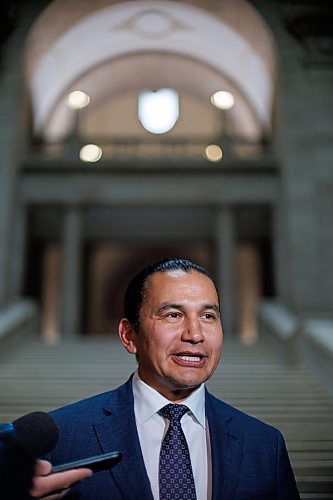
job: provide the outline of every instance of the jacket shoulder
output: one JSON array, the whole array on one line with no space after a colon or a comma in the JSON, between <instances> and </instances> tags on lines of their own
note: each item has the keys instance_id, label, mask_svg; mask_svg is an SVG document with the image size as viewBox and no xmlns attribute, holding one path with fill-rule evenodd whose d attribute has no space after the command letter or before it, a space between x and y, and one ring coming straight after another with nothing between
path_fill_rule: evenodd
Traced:
<instances>
[{"instance_id":1,"label":"jacket shoulder","mask_svg":"<svg viewBox=\"0 0 333 500\"><path fill-rule=\"evenodd\" d=\"M92 416L96 415L96 411L103 409L106 411L111 410L115 407L123 406L132 402L133 398L131 387L131 377L126 383L119 387L109 391L89 397L84 399L59 408L49 412L52 417L58 422L70 422L70 419L74 417L77 420L91 420Z\"/></svg>"},{"instance_id":2,"label":"jacket shoulder","mask_svg":"<svg viewBox=\"0 0 333 500\"><path fill-rule=\"evenodd\" d=\"M217 398L211 394L207 392L207 403L208 411L213 411L216 417L221 418L225 421L232 421L233 426L236 426L240 429L247 429L247 434L251 432L269 436L276 438L282 436L280 431L272 425L268 424L253 416L249 415L235 407Z\"/></svg>"}]
</instances>

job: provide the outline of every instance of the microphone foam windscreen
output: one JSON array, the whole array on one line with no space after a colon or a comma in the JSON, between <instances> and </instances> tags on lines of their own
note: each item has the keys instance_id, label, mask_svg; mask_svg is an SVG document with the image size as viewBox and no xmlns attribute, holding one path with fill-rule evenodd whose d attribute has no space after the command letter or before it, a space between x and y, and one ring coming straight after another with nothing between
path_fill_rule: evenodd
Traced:
<instances>
[{"instance_id":1,"label":"microphone foam windscreen","mask_svg":"<svg viewBox=\"0 0 333 500\"><path fill-rule=\"evenodd\" d=\"M52 450L52 449L57 443L59 432L58 426L52 417L47 413L39 411L36 411L23 416L12 422L15 428L15 435L18 442L33 456L38 457Z\"/></svg>"}]
</instances>

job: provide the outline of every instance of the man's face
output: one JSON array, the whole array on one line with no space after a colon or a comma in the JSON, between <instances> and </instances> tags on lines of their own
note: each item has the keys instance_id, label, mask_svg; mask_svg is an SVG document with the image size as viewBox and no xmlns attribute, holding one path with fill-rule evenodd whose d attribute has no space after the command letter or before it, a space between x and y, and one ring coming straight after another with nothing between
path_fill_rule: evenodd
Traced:
<instances>
[{"instance_id":1,"label":"man's face","mask_svg":"<svg viewBox=\"0 0 333 500\"><path fill-rule=\"evenodd\" d=\"M125 319L120 324L120 335L125 346L129 352L137 354L139 362L139 374L142 380L162 394L169 400L176 401L183 399L212 375L220 359L223 333L220 318L217 294L213 283L208 277L196 271L186 273L182 271L173 271L165 273L161 272L150 275L140 311L140 326L136 333Z\"/></svg>"}]
</instances>

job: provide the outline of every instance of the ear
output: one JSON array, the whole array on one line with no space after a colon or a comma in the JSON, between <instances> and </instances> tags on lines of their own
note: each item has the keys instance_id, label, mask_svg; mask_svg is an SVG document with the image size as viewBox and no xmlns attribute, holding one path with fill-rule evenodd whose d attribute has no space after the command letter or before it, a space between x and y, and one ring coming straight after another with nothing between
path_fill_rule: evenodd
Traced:
<instances>
[{"instance_id":1,"label":"ear","mask_svg":"<svg viewBox=\"0 0 333 500\"><path fill-rule=\"evenodd\" d=\"M122 343L125 348L128 352L132 354L136 354L137 352L136 341L136 336L137 334L134 329L130 323L127 318L122 318L119 323L118 330L119 336Z\"/></svg>"}]
</instances>

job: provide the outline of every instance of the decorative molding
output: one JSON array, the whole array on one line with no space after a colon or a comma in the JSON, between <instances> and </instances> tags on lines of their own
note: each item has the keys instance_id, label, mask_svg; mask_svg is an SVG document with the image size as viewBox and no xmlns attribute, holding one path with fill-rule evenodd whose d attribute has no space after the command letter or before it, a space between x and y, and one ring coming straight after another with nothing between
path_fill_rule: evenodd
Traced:
<instances>
[{"instance_id":1,"label":"decorative molding","mask_svg":"<svg viewBox=\"0 0 333 500\"><path fill-rule=\"evenodd\" d=\"M156 9L148 9L146 10L135 14L130 17L124 22L113 28L115 30L123 30L135 32L139 37L154 39L159 38L163 38L177 31L183 30L187 30L190 28L183 24L168 12Z\"/></svg>"}]
</instances>

